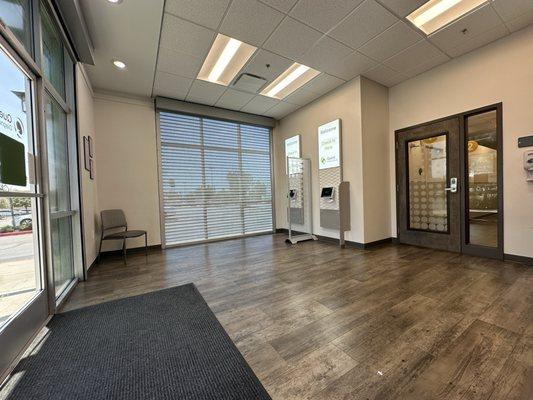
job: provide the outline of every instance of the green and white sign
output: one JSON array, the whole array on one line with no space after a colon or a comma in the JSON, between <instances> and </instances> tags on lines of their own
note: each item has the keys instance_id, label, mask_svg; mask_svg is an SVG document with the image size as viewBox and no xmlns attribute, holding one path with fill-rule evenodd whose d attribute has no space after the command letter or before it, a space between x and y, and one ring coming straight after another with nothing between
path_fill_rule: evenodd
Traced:
<instances>
[{"instance_id":1,"label":"green and white sign","mask_svg":"<svg viewBox=\"0 0 533 400\"><path fill-rule=\"evenodd\" d=\"M285 142L285 153L286 157L295 158L300 158L300 135L296 135L294 136L286 139Z\"/></svg>"},{"instance_id":2,"label":"green and white sign","mask_svg":"<svg viewBox=\"0 0 533 400\"><path fill-rule=\"evenodd\" d=\"M318 145L319 169L325 169L339 167L341 163L340 123L340 118L318 127Z\"/></svg>"}]
</instances>

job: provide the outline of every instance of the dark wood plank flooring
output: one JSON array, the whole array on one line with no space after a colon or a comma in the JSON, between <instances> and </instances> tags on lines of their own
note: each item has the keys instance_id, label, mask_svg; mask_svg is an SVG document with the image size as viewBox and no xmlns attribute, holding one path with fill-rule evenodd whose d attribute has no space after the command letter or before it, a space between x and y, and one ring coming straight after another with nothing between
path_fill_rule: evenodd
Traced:
<instances>
[{"instance_id":1,"label":"dark wood plank flooring","mask_svg":"<svg viewBox=\"0 0 533 400\"><path fill-rule=\"evenodd\" d=\"M118 258L108 258L91 270L88 282L80 283L64 306L66 310L191 282L195 283L206 300L274 399L533 399L533 268L516 263L504 262L402 245L386 245L369 250L340 249L334 245L317 242L306 242L290 247L285 244L283 235L257 237L151 252L147 258L141 253L129 256L127 266Z\"/></svg>"}]
</instances>

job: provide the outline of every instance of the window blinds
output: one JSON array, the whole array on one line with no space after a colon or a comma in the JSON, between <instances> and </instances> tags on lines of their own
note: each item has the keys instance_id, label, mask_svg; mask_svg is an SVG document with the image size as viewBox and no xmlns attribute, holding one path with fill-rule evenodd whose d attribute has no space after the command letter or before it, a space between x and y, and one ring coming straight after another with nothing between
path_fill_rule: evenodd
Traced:
<instances>
[{"instance_id":1,"label":"window blinds","mask_svg":"<svg viewBox=\"0 0 533 400\"><path fill-rule=\"evenodd\" d=\"M270 132L269 128L182 114L160 111L159 116L160 133L161 187L163 205L165 244L166 246L248 234L273 231L270 144Z\"/></svg>"}]
</instances>

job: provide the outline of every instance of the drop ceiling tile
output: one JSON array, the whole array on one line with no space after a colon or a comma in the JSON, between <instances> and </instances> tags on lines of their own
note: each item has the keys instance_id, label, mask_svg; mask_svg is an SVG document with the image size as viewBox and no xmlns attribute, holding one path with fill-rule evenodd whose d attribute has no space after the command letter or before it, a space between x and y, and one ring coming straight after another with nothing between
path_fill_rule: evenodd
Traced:
<instances>
[{"instance_id":1,"label":"drop ceiling tile","mask_svg":"<svg viewBox=\"0 0 533 400\"><path fill-rule=\"evenodd\" d=\"M385 65L398 72L403 73L413 70L422 64L427 63L433 60L437 60L441 63L449 60L449 57L433 45L426 40L422 40L406 49L394 56L384 62Z\"/></svg>"},{"instance_id":2,"label":"drop ceiling tile","mask_svg":"<svg viewBox=\"0 0 533 400\"><path fill-rule=\"evenodd\" d=\"M320 94L324 94L328 92L345 83L345 81L336 77L323 73L322 73L303 86L306 90L314 92Z\"/></svg>"},{"instance_id":3,"label":"drop ceiling tile","mask_svg":"<svg viewBox=\"0 0 533 400\"><path fill-rule=\"evenodd\" d=\"M373 0L366 0L360 5L339 25L331 31L328 35L348 45L355 49L358 48L366 42L391 26L399 20L396 17L382 6Z\"/></svg>"},{"instance_id":4,"label":"drop ceiling tile","mask_svg":"<svg viewBox=\"0 0 533 400\"><path fill-rule=\"evenodd\" d=\"M359 52L355 51L347 56L339 63L325 70L325 72L340 78L347 81L359 75L365 71L373 67L377 66L377 63Z\"/></svg>"},{"instance_id":5,"label":"drop ceiling tile","mask_svg":"<svg viewBox=\"0 0 533 400\"><path fill-rule=\"evenodd\" d=\"M430 40L440 48L445 51L456 47L468 40L497 26L502 24L501 20L489 3L464 16L447 26L428 36ZM462 32L467 29L466 33Z\"/></svg>"},{"instance_id":6,"label":"drop ceiling tile","mask_svg":"<svg viewBox=\"0 0 533 400\"><path fill-rule=\"evenodd\" d=\"M284 14L255 0L233 0L233 1L224 19L220 28L220 32L224 34L255 46L261 46L263 43L281 21L284 16Z\"/></svg>"},{"instance_id":7,"label":"drop ceiling tile","mask_svg":"<svg viewBox=\"0 0 533 400\"><path fill-rule=\"evenodd\" d=\"M307 90L303 88L300 88L285 98L284 97L283 101L301 106L305 105L322 96L322 94L315 93Z\"/></svg>"},{"instance_id":8,"label":"drop ceiling tile","mask_svg":"<svg viewBox=\"0 0 533 400\"><path fill-rule=\"evenodd\" d=\"M254 96L254 94L246 93L229 88L221 96L218 100L215 105L218 107L230 109L235 110L239 110L251 100Z\"/></svg>"},{"instance_id":9,"label":"drop ceiling tile","mask_svg":"<svg viewBox=\"0 0 533 400\"><path fill-rule=\"evenodd\" d=\"M528 26L533 24L533 11L529 11L531 12L527 12L519 17L510 21L506 22L506 24L508 28L511 32L515 32Z\"/></svg>"},{"instance_id":10,"label":"drop ceiling tile","mask_svg":"<svg viewBox=\"0 0 533 400\"><path fill-rule=\"evenodd\" d=\"M447 53L452 57L457 57L467 53L475 49L490 43L496 40L509 34L507 28L503 25L499 25L494 28L481 34L474 37L469 40L465 41L458 46L449 50L448 48Z\"/></svg>"},{"instance_id":11,"label":"drop ceiling tile","mask_svg":"<svg viewBox=\"0 0 533 400\"><path fill-rule=\"evenodd\" d=\"M273 80L283 72L291 65L293 64L293 61L263 49L259 49L254 55L248 64L243 69L241 72L245 72L265 78L269 82ZM269 67L266 67L268 63Z\"/></svg>"},{"instance_id":12,"label":"drop ceiling tile","mask_svg":"<svg viewBox=\"0 0 533 400\"><path fill-rule=\"evenodd\" d=\"M260 0L260 1L273 7L285 13L289 12L291 8L295 5L298 0Z\"/></svg>"},{"instance_id":13,"label":"drop ceiling tile","mask_svg":"<svg viewBox=\"0 0 533 400\"><path fill-rule=\"evenodd\" d=\"M429 0L379 0L383 5L402 18L408 15L413 11L418 8Z\"/></svg>"},{"instance_id":14,"label":"drop ceiling tile","mask_svg":"<svg viewBox=\"0 0 533 400\"><path fill-rule=\"evenodd\" d=\"M423 73L439 65L443 64L451 59L443 54L436 57L427 60L423 60L411 69L406 71L402 71L402 74L410 78Z\"/></svg>"},{"instance_id":15,"label":"drop ceiling tile","mask_svg":"<svg viewBox=\"0 0 533 400\"><path fill-rule=\"evenodd\" d=\"M292 59L296 59L301 56L312 47L312 46L322 35L321 33L289 17L286 17L263 46L266 49L278 54Z\"/></svg>"},{"instance_id":16,"label":"drop ceiling tile","mask_svg":"<svg viewBox=\"0 0 533 400\"><path fill-rule=\"evenodd\" d=\"M422 36L416 32L405 23L400 21L395 24L368 42L359 49L360 52L375 60L382 61L391 57L406 48L421 40Z\"/></svg>"},{"instance_id":17,"label":"drop ceiling tile","mask_svg":"<svg viewBox=\"0 0 533 400\"><path fill-rule=\"evenodd\" d=\"M226 87L221 85L199 80L195 80L192 85L187 96L187 101L203 104L210 105L214 105L226 89Z\"/></svg>"},{"instance_id":18,"label":"drop ceiling tile","mask_svg":"<svg viewBox=\"0 0 533 400\"><path fill-rule=\"evenodd\" d=\"M262 115L266 113L270 109L280 102L279 100L264 96L257 95L247 103L241 110L241 111L249 113Z\"/></svg>"},{"instance_id":19,"label":"drop ceiling tile","mask_svg":"<svg viewBox=\"0 0 533 400\"><path fill-rule=\"evenodd\" d=\"M163 47L191 55L203 58L207 53L213 41L215 35L214 31L187 21L170 14L165 13L164 16L159 47Z\"/></svg>"},{"instance_id":20,"label":"drop ceiling tile","mask_svg":"<svg viewBox=\"0 0 533 400\"><path fill-rule=\"evenodd\" d=\"M493 0L492 2L494 7L497 12L506 22L516 19L521 16L528 13L533 12L533 0Z\"/></svg>"},{"instance_id":21,"label":"drop ceiling tile","mask_svg":"<svg viewBox=\"0 0 533 400\"><path fill-rule=\"evenodd\" d=\"M300 0L292 10L289 15L323 32L327 32L364 0L307 0Z\"/></svg>"},{"instance_id":22,"label":"drop ceiling tile","mask_svg":"<svg viewBox=\"0 0 533 400\"><path fill-rule=\"evenodd\" d=\"M207 27L213 29L217 29L231 0L166 0L165 5L165 11L174 15Z\"/></svg>"},{"instance_id":23,"label":"drop ceiling tile","mask_svg":"<svg viewBox=\"0 0 533 400\"><path fill-rule=\"evenodd\" d=\"M196 78L202 64L202 59L183 53L173 51L169 49L161 47L159 50L157 66L157 70L189 78Z\"/></svg>"},{"instance_id":24,"label":"drop ceiling tile","mask_svg":"<svg viewBox=\"0 0 533 400\"><path fill-rule=\"evenodd\" d=\"M154 83L153 94L181 100L185 98L192 83L194 79L191 79L175 75L160 71L157 71L155 77Z\"/></svg>"},{"instance_id":25,"label":"drop ceiling tile","mask_svg":"<svg viewBox=\"0 0 533 400\"><path fill-rule=\"evenodd\" d=\"M293 104L281 101L279 103L270 109L265 113L265 115L270 116L277 119L280 119L289 114L297 110L300 106Z\"/></svg>"},{"instance_id":26,"label":"drop ceiling tile","mask_svg":"<svg viewBox=\"0 0 533 400\"><path fill-rule=\"evenodd\" d=\"M298 62L311 67L320 71L324 71L333 66L337 65L342 62L342 59L354 51L352 49L333 39L327 36L323 36L320 40L313 45L302 57L298 59Z\"/></svg>"},{"instance_id":27,"label":"drop ceiling tile","mask_svg":"<svg viewBox=\"0 0 533 400\"><path fill-rule=\"evenodd\" d=\"M408 79L405 75L399 73L383 65L378 65L378 66L364 73L363 76L382 84L383 85L389 87L393 86L402 81Z\"/></svg>"}]
</instances>

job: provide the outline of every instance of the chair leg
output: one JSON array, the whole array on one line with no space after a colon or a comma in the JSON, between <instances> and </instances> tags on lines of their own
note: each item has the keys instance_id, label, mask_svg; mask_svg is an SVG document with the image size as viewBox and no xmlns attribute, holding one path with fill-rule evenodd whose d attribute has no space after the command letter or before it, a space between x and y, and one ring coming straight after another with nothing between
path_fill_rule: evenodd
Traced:
<instances>
[{"instance_id":1,"label":"chair leg","mask_svg":"<svg viewBox=\"0 0 533 400\"><path fill-rule=\"evenodd\" d=\"M147 240L147 233L145 233L145 255L148 256Z\"/></svg>"},{"instance_id":2,"label":"chair leg","mask_svg":"<svg viewBox=\"0 0 533 400\"><path fill-rule=\"evenodd\" d=\"M127 253L126 244L126 238L124 238L123 241L123 257L125 264L127 261L127 256L126 251Z\"/></svg>"},{"instance_id":3,"label":"chair leg","mask_svg":"<svg viewBox=\"0 0 533 400\"><path fill-rule=\"evenodd\" d=\"M99 249L97 258L97 262L100 263L101 257L101 253L102 245L103 241L102 238L101 238L99 246Z\"/></svg>"}]
</instances>

